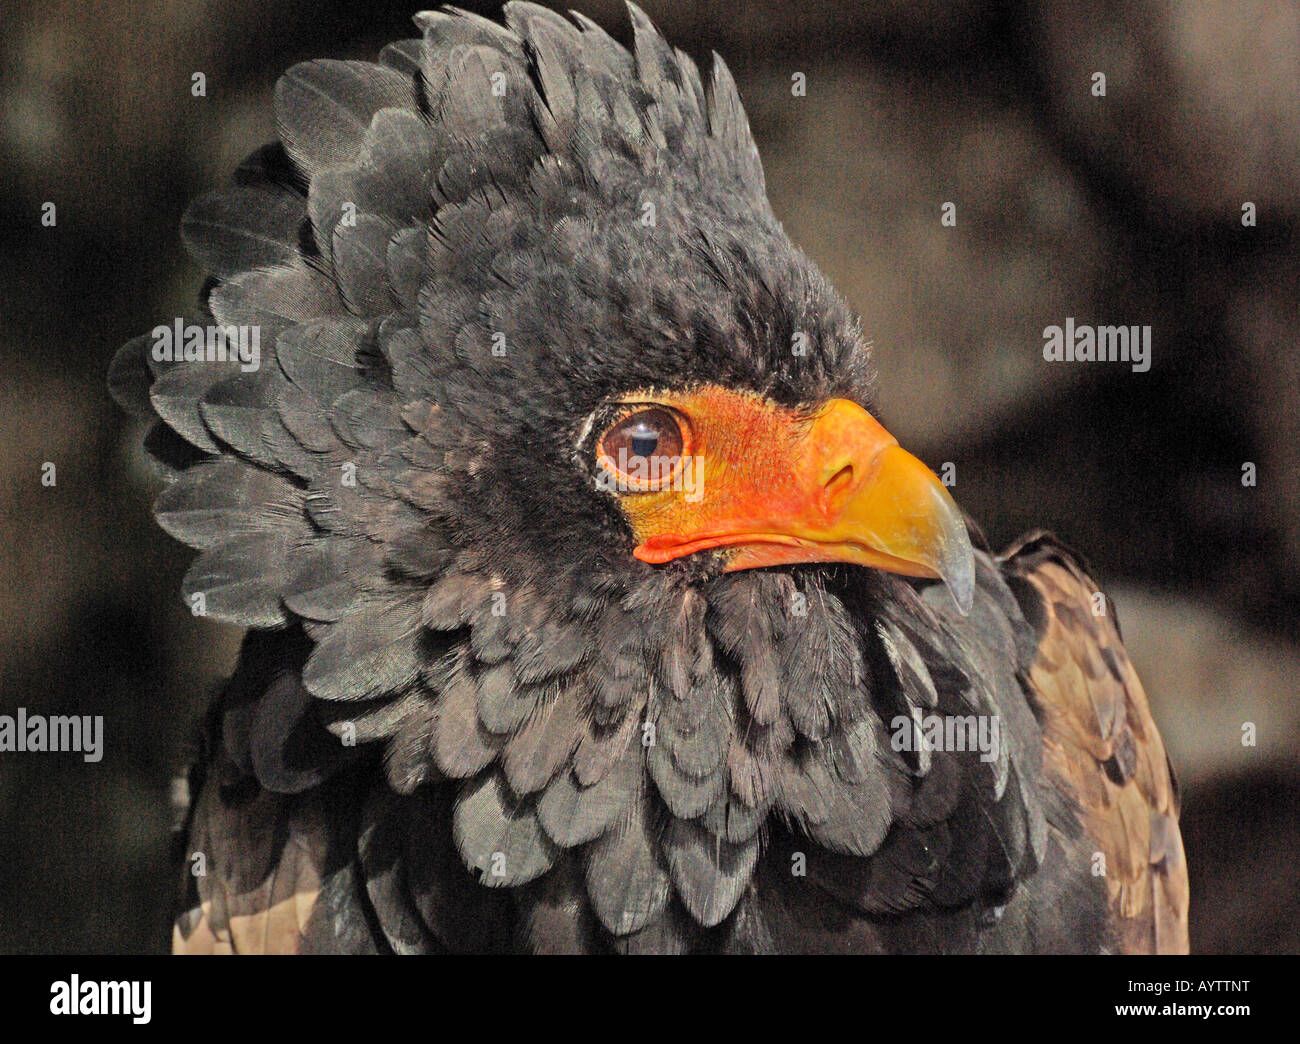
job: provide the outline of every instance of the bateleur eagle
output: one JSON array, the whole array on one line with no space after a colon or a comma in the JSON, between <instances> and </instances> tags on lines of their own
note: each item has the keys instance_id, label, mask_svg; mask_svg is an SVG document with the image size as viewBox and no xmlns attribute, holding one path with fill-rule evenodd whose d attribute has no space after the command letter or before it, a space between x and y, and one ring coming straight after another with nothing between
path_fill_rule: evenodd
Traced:
<instances>
[{"instance_id":1,"label":"bateleur eagle","mask_svg":"<svg viewBox=\"0 0 1300 1044\"><path fill-rule=\"evenodd\" d=\"M279 140L248 157L226 189L193 203L182 223L187 248L212 276L171 351L161 328L124 346L109 374L117 398L152 421L146 444L171 481L155 508L163 529L201 552L184 585L193 611L249 628L237 668L210 712L193 784L176 951L1143 952L1187 949L1187 878L1167 757L1110 606L1072 553L1044 534L991 555L942 484L877 422L872 359L849 308L780 229L732 76L716 57L706 78L633 7L631 52L587 19L511 2L502 25L452 9L416 17L424 36L385 47L376 63L319 60L292 67L274 91Z\"/></svg>"}]
</instances>

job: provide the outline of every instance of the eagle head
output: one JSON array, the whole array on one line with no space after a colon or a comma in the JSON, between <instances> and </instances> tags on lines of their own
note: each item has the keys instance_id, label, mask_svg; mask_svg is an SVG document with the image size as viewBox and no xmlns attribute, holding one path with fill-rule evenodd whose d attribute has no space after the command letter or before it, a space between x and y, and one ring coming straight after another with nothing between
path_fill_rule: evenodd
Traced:
<instances>
[{"instance_id":1,"label":"eagle head","mask_svg":"<svg viewBox=\"0 0 1300 1044\"><path fill-rule=\"evenodd\" d=\"M274 92L279 140L251 155L227 188L193 203L182 224L187 248L212 276L181 345L154 332L125 346L110 377L119 398L153 422L148 444L172 480L156 506L161 526L200 551L184 587L196 612L258 630L301 630L305 647L287 697L258 716L249 764L267 790L312 786L353 748L382 752L391 787L455 786L454 843L484 885L517 886L578 859L596 915L619 938L659 923L670 906L707 928L731 913L754 870L764 823L794 823L831 852L869 856L909 808L937 818L959 799L953 776L929 772L928 756L891 751L886 725L900 710L907 722L981 673L990 689L1015 687L1015 639L1002 631L992 670L935 654L957 614L982 611L967 524L940 481L876 421L870 351L849 308L779 226L765 195L762 168L732 77L719 57L706 78L632 6L634 46L626 50L589 20L510 2L503 26L453 9L417 16L423 36L386 47L377 62L311 61L288 70ZM344 741L304 766L265 753L307 722ZM1006 750L985 771L990 795L1017 786ZM1037 805L1018 838L1042 834Z\"/></svg>"}]
</instances>

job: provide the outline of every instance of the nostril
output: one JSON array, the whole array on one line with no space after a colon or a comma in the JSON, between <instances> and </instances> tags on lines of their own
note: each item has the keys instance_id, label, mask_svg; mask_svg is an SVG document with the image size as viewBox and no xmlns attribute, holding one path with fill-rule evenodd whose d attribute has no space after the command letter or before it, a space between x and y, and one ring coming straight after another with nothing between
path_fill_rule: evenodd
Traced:
<instances>
[{"instance_id":1,"label":"nostril","mask_svg":"<svg viewBox=\"0 0 1300 1044\"><path fill-rule=\"evenodd\" d=\"M822 496L822 509L828 515L837 514L842 508L846 497L853 487L854 481L854 470L852 464L846 464L833 474L823 487Z\"/></svg>"}]
</instances>

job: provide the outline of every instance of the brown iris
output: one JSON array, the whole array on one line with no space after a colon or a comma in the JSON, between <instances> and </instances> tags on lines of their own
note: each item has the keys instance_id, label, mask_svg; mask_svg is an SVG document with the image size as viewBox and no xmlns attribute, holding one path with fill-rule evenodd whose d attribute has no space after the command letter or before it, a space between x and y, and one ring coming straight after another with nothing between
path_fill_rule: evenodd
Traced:
<instances>
[{"instance_id":1,"label":"brown iris","mask_svg":"<svg viewBox=\"0 0 1300 1044\"><path fill-rule=\"evenodd\" d=\"M636 409L624 415L602 436L598 448L599 463L628 489L640 491L652 491L660 489L674 477L681 465L686 446L683 423L673 412L657 406Z\"/></svg>"}]
</instances>

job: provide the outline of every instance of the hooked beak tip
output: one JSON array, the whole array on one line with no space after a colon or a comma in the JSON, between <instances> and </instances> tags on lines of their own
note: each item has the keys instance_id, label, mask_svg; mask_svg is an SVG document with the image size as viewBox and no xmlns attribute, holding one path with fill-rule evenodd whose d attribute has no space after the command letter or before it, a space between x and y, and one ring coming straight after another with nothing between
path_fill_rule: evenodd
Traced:
<instances>
[{"instance_id":1,"label":"hooked beak tip","mask_svg":"<svg viewBox=\"0 0 1300 1044\"><path fill-rule=\"evenodd\" d=\"M963 616L968 615L972 607L975 584L975 571L974 552L963 515L944 487L936 482L932 489L934 500L934 516L938 523L937 553L931 561L931 566L947 589L958 612Z\"/></svg>"},{"instance_id":2,"label":"hooked beak tip","mask_svg":"<svg viewBox=\"0 0 1300 1044\"><path fill-rule=\"evenodd\" d=\"M968 615L972 607L975 582L973 554L968 538L963 533L964 553L959 552L952 555L949 561L944 563L940 570L940 578L945 585L959 613L963 616Z\"/></svg>"}]
</instances>

